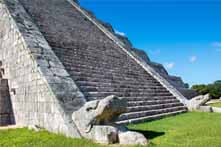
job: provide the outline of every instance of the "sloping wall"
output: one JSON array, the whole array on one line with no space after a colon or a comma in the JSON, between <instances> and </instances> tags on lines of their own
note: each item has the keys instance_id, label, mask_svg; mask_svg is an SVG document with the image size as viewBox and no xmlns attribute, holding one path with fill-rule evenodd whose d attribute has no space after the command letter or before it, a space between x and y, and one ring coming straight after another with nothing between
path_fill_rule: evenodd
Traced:
<instances>
[{"instance_id":1,"label":"sloping wall","mask_svg":"<svg viewBox=\"0 0 221 147\"><path fill-rule=\"evenodd\" d=\"M58 133L62 133L70 136L81 137L71 118L72 112L80 108L85 102L84 96L83 95L68 74L59 60L55 55L46 41L24 9L17 0L0 0L0 60L2 61L5 71L4 78L9 79L9 87L15 118L15 123L22 126L35 125L46 128L47 130Z\"/></svg>"}]
</instances>

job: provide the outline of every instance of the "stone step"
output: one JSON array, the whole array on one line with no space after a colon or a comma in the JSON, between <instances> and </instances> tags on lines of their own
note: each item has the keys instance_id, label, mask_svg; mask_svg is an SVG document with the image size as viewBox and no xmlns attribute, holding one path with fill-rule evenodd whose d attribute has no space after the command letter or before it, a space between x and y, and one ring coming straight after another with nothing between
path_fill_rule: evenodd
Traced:
<instances>
[{"instance_id":1,"label":"stone step","mask_svg":"<svg viewBox=\"0 0 221 147\"><path fill-rule=\"evenodd\" d=\"M162 86L150 86L146 85L148 86L144 86L128 85L119 85L121 86L117 85L112 86L115 88L122 89L123 91L123 89L127 90L128 88L128 90L133 89L137 89L150 90L154 90L152 91L157 90L165 90L167 89ZM110 85L105 85L101 86L81 86L81 90L87 90L89 91L95 88L97 89L101 88L99 89L103 89L110 88Z\"/></svg>"},{"instance_id":2,"label":"stone step","mask_svg":"<svg viewBox=\"0 0 221 147\"><path fill-rule=\"evenodd\" d=\"M151 105L147 105L137 106L127 107L128 112L134 112L141 111L154 110L168 108L172 107L183 106L183 104L179 102L175 103L169 103L161 104Z\"/></svg>"},{"instance_id":3,"label":"stone step","mask_svg":"<svg viewBox=\"0 0 221 147\"><path fill-rule=\"evenodd\" d=\"M145 72L141 71L136 71L137 69L126 68L120 67L119 68L113 67L96 67L96 65L92 66L87 65L87 66L80 65L75 63L74 65L73 63L71 67L68 66L67 69L69 71L70 75L75 75L76 72L80 73L78 72L84 73L86 72L91 74L98 73L96 74L109 75L117 75L117 74L122 76L123 75L124 77L128 77L128 78L132 76L135 77L139 77L144 79L146 78L150 78L152 77Z\"/></svg>"},{"instance_id":4,"label":"stone step","mask_svg":"<svg viewBox=\"0 0 221 147\"><path fill-rule=\"evenodd\" d=\"M126 67L126 68L130 67L134 69L139 69L139 67L134 65L136 65L136 63L132 62L131 61L129 65L127 61L127 56L121 56L121 58L117 57L117 54L116 56L110 55L98 56L100 55L95 53L91 54L90 53L90 52L85 53L81 52L74 52L72 48L72 56L68 55L67 55L64 53L63 52L62 60L67 63L67 62L76 61L75 63L79 63L79 61L83 61L82 64L83 65L93 65L107 67Z\"/></svg>"},{"instance_id":5,"label":"stone step","mask_svg":"<svg viewBox=\"0 0 221 147\"><path fill-rule=\"evenodd\" d=\"M106 78L113 79L120 78L125 80L129 80L133 79L134 81L134 78L138 78L136 76L128 74L126 75L121 74L117 73L110 72L110 73L107 72L103 73L105 72L100 72L94 71L90 72L88 69L86 73L86 71L84 72L76 72L76 71L72 73L74 74L71 74L75 77L88 77L92 78L90 77L102 78ZM146 75L144 79L143 77L142 79L147 80L156 80L153 77L149 76Z\"/></svg>"},{"instance_id":6,"label":"stone step","mask_svg":"<svg viewBox=\"0 0 221 147\"><path fill-rule=\"evenodd\" d=\"M130 124L143 123L147 121L160 119L166 117L173 116L178 114L187 112L187 110L185 109L183 110L175 111L171 112L158 114L150 116L148 116L137 118L127 120L117 121L116 123L120 125L126 125Z\"/></svg>"},{"instance_id":7,"label":"stone step","mask_svg":"<svg viewBox=\"0 0 221 147\"><path fill-rule=\"evenodd\" d=\"M139 84L138 85L142 83L145 84L149 83L152 84L158 84L160 83L155 80L151 79L142 80L140 79L141 81L135 79L127 80L124 79L120 77L113 77L115 78L107 77L103 78L99 77L101 78L97 77L87 77L79 76L75 76L73 77L74 81L78 82L79 81L97 82L109 82L111 83L116 82L120 84L121 83L135 84Z\"/></svg>"},{"instance_id":8,"label":"stone step","mask_svg":"<svg viewBox=\"0 0 221 147\"><path fill-rule=\"evenodd\" d=\"M137 97L133 96L122 96L123 94L119 95L115 95L119 97L119 98L123 98L127 99L128 102L144 101L154 101L169 100L177 100L176 97L172 96L144 96L140 97L142 96ZM107 96L110 96L108 95L104 96L95 96L97 97L91 96L87 96L88 101L89 100L102 99Z\"/></svg>"},{"instance_id":9,"label":"stone step","mask_svg":"<svg viewBox=\"0 0 221 147\"><path fill-rule=\"evenodd\" d=\"M152 86L163 86L159 83L147 83L149 84L145 83L141 84L143 83L138 84L129 82L130 81L122 82L120 83L115 81L115 82L112 83L108 82L103 82L105 81L101 82L103 81L98 82L94 82L88 81L90 82L86 81L74 81L76 82L78 86L100 86L98 87L105 86L109 86L113 87L114 85L114 87L118 86L120 87L126 85L130 85L137 86L135 85L139 86L143 86L145 87L150 86L154 87Z\"/></svg>"},{"instance_id":10,"label":"stone step","mask_svg":"<svg viewBox=\"0 0 221 147\"><path fill-rule=\"evenodd\" d=\"M78 46L77 48L77 41L72 48L67 48L63 47L61 48L58 46L52 45L54 51L59 54L59 53L63 53L63 57L68 60L73 58L74 57L78 57L80 59L85 58L83 59L92 60L97 63L99 58L103 58L104 61L122 61L118 63L124 63L123 61L127 59L127 56L122 56L122 58L119 58L119 54L116 52L111 51L111 49L107 49L104 47L99 48L99 50L96 50L96 47L92 47L94 46L90 44L90 49L85 48L81 50L80 51ZM71 53L74 56L70 56ZM82 46L79 48L83 48ZM90 51L93 50L93 52Z\"/></svg>"},{"instance_id":11,"label":"stone step","mask_svg":"<svg viewBox=\"0 0 221 147\"><path fill-rule=\"evenodd\" d=\"M151 80L156 82L159 83L157 80L148 75L143 75L139 73L134 73L130 71L115 71L117 70L109 71L100 71L92 69L85 69L79 68L73 71L69 71L71 77L72 75L74 79L75 78L82 77L87 77L91 78L94 77L94 78L118 80L134 81L144 82L147 81L151 81Z\"/></svg>"},{"instance_id":12,"label":"stone step","mask_svg":"<svg viewBox=\"0 0 221 147\"><path fill-rule=\"evenodd\" d=\"M93 59L89 57L88 59L88 57L84 59L81 63L82 63L81 66L91 66L95 65L95 67L99 67L108 68L108 66L110 70L110 67L115 68L119 68L121 67L125 69L131 68L135 70L140 68L136 66L135 67L133 63L129 65L121 59L116 60L116 58L112 58L106 57L102 59L99 59L102 61L98 61L98 59L96 58ZM66 58L63 60L67 62L74 59L76 62L72 65L76 65L80 63L78 62L82 60L83 59L79 56L76 56L76 54L70 57L72 58Z\"/></svg>"},{"instance_id":13,"label":"stone step","mask_svg":"<svg viewBox=\"0 0 221 147\"><path fill-rule=\"evenodd\" d=\"M157 93L169 92L167 90L163 88L161 89L150 89L138 88L140 89L136 88L120 88L104 87L92 87L88 88L80 87L81 91L84 92L96 92L100 91L111 92L143 92L154 93L152 92Z\"/></svg>"},{"instance_id":14,"label":"stone step","mask_svg":"<svg viewBox=\"0 0 221 147\"><path fill-rule=\"evenodd\" d=\"M156 101L167 100L177 100L176 97L172 96L153 96L149 97L151 96L147 97L149 96L145 97L131 97L133 96L129 97L130 96L126 97L121 97L123 98L127 98L128 103L129 102L144 101L148 101L152 100Z\"/></svg>"},{"instance_id":15,"label":"stone step","mask_svg":"<svg viewBox=\"0 0 221 147\"><path fill-rule=\"evenodd\" d=\"M167 113L177 111L184 110L187 108L184 106L174 106L176 107L164 108L165 109L149 110L145 111L131 112L122 114L118 119L118 121L127 120L137 118L150 116L159 114L163 113Z\"/></svg>"},{"instance_id":16,"label":"stone step","mask_svg":"<svg viewBox=\"0 0 221 147\"><path fill-rule=\"evenodd\" d=\"M176 99L172 99L166 100L161 99L159 100L154 100L140 101L128 101L128 107L138 106L149 105L157 105L160 104L158 105L163 104L172 103L176 103L180 102L180 101Z\"/></svg>"},{"instance_id":17,"label":"stone step","mask_svg":"<svg viewBox=\"0 0 221 147\"><path fill-rule=\"evenodd\" d=\"M130 68L135 69L139 69L139 65L138 67L134 62L130 62L130 64L129 64L124 60L120 59L116 60L117 59L107 57L97 58L91 59L87 57L85 58L86 57L81 58L80 56L73 55L70 59L66 58L62 59L68 63L68 62L70 63L74 63L71 65L78 65L79 67L86 66L93 66L94 64L94 68L105 67L119 68L121 67L125 69L129 69ZM79 63L83 63L81 64L79 66ZM138 72L137 70L136 72Z\"/></svg>"},{"instance_id":18,"label":"stone step","mask_svg":"<svg viewBox=\"0 0 221 147\"><path fill-rule=\"evenodd\" d=\"M113 74L119 75L123 75L127 77L127 76L140 77L150 77L152 78L146 71L142 70L137 70L132 68L128 68L118 67L119 68L113 67L114 68L108 67L99 67L95 65L85 65L80 62L81 63L77 63L75 62L73 63L69 63L66 65L65 66L67 70L68 70L71 75L77 73L75 74L84 73L91 73L104 74L115 75Z\"/></svg>"},{"instance_id":19,"label":"stone step","mask_svg":"<svg viewBox=\"0 0 221 147\"><path fill-rule=\"evenodd\" d=\"M102 72L111 73L109 74L113 73L120 74L115 71L118 71L132 73L137 75L142 74L140 75L150 76L150 75L145 73L148 73L144 70L137 70L137 68L133 68L138 66L136 65L131 66L127 67L123 66L117 67L119 66L112 66L116 63L112 63L108 66L109 65L103 66L101 65L104 63L95 64L91 64L93 65L86 63L84 62L86 61L76 61L78 62L70 63L72 64L68 63L65 64L66 68L70 71L78 71L78 69L82 69L83 71L83 69L87 70L88 69L92 70L96 73L97 72ZM88 60L87 62L89 62Z\"/></svg>"},{"instance_id":20,"label":"stone step","mask_svg":"<svg viewBox=\"0 0 221 147\"><path fill-rule=\"evenodd\" d=\"M121 97L146 97L161 96L172 96L172 94L168 92L157 93L151 92L153 93L143 92L142 93L136 92L84 92L84 95L87 97L103 97L103 98L110 95L115 95Z\"/></svg>"}]
</instances>

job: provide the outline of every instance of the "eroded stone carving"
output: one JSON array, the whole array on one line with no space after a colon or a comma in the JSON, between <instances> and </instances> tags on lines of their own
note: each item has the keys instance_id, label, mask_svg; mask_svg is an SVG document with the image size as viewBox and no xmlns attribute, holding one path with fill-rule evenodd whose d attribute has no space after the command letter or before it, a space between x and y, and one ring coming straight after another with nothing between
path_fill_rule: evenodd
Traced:
<instances>
[{"instance_id":1,"label":"eroded stone carving","mask_svg":"<svg viewBox=\"0 0 221 147\"><path fill-rule=\"evenodd\" d=\"M221 108L209 106L207 102L211 99L210 95L208 94L206 95L201 95L194 98L189 101L189 103L188 107L189 111L193 111L206 112L212 112L221 113Z\"/></svg>"},{"instance_id":2,"label":"eroded stone carving","mask_svg":"<svg viewBox=\"0 0 221 147\"><path fill-rule=\"evenodd\" d=\"M205 95L201 95L194 98L189 101L188 107L189 111L195 111L208 112L212 112L212 108L209 106L204 105L211 99L209 98L211 98L209 94Z\"/></svg>"},{"instance_id":3,"label":"eroded stone carving","mask_svg":"<svg viewBox=\"0 0 221 147\"><path fill-rule=\"evenodd\" d=\"M136 132L128 131L126 127L118 126L114 123L118 116L123 113L127 111L126 109L127 103L126 99L121 99L113 95L112 95L100 100L96 100L88 102L82 107L77 111L72 114L72 118L76 124L82 136L88 139L94 140L95 141L99 143L110 144L114 143L127 144L141 144L143 145L148 143L147 139L141 134Z\"/></svg>"},{"instance_id":4,"label":"eroded stone carving","mask_svg":"<svg viewBox=\"0 0 221 147\"><path fill-rule=\"evenodd\" d=\"M119 140L120 144L134 145L135 144L145 145L147 144L147 140L143 135L143 134L132 131L128 131L129 130L125 131L122 132L121 130L120 133L118 134L119 136Z\"/></svg>"}]
</instances>

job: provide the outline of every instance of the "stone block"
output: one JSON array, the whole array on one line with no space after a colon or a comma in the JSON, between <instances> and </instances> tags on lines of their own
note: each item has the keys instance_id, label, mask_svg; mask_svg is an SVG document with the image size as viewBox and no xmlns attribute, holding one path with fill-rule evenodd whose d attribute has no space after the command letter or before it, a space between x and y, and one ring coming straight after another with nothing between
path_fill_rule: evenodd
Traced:
<instances>
[{"instance_id":1,"label":"stone block","mask_svg":"<svg viewBox=\"0 0 221 147\"><path fill-rule=\"evenodd\" d=\"M147 145L148 143L148 141L143 134L136 132L131 131L127 131L125 132L120 132L118 138L119 138L119 142L120 144L129 145Z\"/></svg>"},{"instance_id":2,"label":"stone block","mask_svg":"<svg viewBox=\"0 0 221 147\"><path fill-rule=\"evenodd\" d=\"M213 110L211 106L199 106L199 108L195 111L204 112L213 112Z\"/></svg>"},{"instance_id":3,"label":"stone block","mask_svg":"<svg viewBox=\"0 0 221 147\"><path fill-rule=\"evenodd\" d=\"M205 105L210 99L211 98L209 94L205 95L203 95L197 96L190 100L189 101L188 106L187 106L189 111L194 111L198 109L200 108L198 107Z\"/></svg>"},{"instance_id":4,"label":"stone block","mask_svg":"<svg viewBox=\"0 0 221 147\"><path fill-rule=\"evenodd\" d=\"M89 138L96 142L104 144L111 144L118 143L118 130L117 128L112 126L98 125L94 125L89 136L90 136Z\"/></svg>"},{"instance_id":5,"label":"stone block","mask_svg":"<svg viewBox=\"0 0 221 147\"><path fill-rule=\"evenodd\" d=\"M212 107L212 112L221 113L221 108L216 107Z\"/></svg>"}]
</instances>

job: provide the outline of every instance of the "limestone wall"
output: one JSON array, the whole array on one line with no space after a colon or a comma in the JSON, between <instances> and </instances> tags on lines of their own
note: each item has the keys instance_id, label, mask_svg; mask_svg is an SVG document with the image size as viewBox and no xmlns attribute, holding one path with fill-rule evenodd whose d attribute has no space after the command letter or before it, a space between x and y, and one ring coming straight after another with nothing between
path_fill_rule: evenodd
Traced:
<instances>
[{"instance_id":1,"label":"limestone wall","mask_svg":"<svg viewBox=\"0 0 221 147\"><path fill-rule=\"evenodd\" d=\"M53 132L62 133L70 136L81 137L74 123L71 119L72 112L78 109L83 105L85 101L84 97L68 74L59 60L55 55L36 26L33 24L31 19L17 0L0 0L0 60L2 61L5 71L4 78L8 79L12 105L14 112L16 124L24 126L33 125L37 125Z\"/></svg>"}]
</instances>

